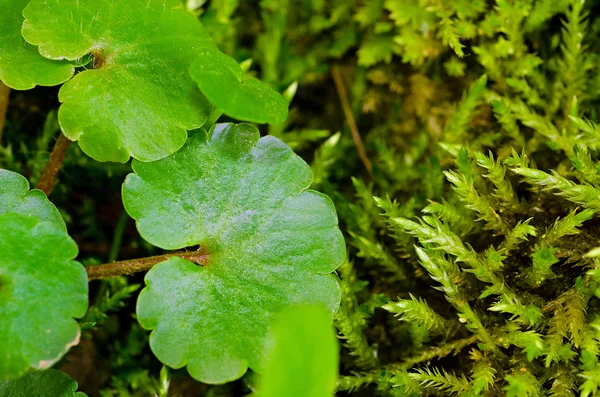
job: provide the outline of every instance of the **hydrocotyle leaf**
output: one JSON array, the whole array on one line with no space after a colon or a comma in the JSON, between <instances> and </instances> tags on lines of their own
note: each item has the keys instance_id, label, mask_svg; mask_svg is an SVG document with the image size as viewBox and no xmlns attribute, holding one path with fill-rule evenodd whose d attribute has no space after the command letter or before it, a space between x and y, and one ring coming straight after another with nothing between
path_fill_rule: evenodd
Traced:
<instances>
[{"instance_id":1,"label":"hydrocotyle leaf","mask_svg":"<svg viewBox=\"0 0 600 397\"><path fill-rule=\"evenodd\" d=\"M71 347L78 343L80 332L78 324L74 319L82 316L86 313L88 298L88 286L86 271L81 264L73 260L77 254L77 246L62 227L53 222L40 222L38 217L12 213L0 215L0 378L13 378L21 375L29 369L44 369L50 367Z\"/></svg>"},{"instance_id":2,"label":"hydrocotyle leaf","mask_svg":"<svg viewBox=\"0 0 600 397\"><path fill-rule=\"evenodd\" d=\"M0 169L0 215L11 213L29 215L37 217L44 222L50 222L55 224L64 230L66 230L64 222L59 212L42 191L38 190L29 191L29 184L26 178L19 174L8 170Z\"/></svg>"},{"instance_id":3,"label":"hydrocotyle leaf","mask_svg":"<svg viewBox=\"0 0 600 397\"><path fill-rule=\"evenodd\" d=\"M222 383L239 378L249 367L256 371L263 369L269 328L273 316L290 306L305 304L325 305L331 316L340 303L340 286L332 273L345 259L345 245L331 200L325 195L307 189L312 181L312 173L308 165L285 144L273 137L259 138L259 131L250 124L218 124L207 134L203 131L191 137L181 150L168 158L152 163L133 162L134 173L128 176L123 188L124 204L129 214L135 219L141 235L151 243L165 249L178 249L197 245L201 247L196 263L178 258L172 258L153 267L146 276L146 287L139 296L137 307L138 320L144 328L151 330L150 345L156 356L164 363L175 368L186 366L193 377L206 383Z\"/></svg>"},{"instance_id":4,"label":"hydrocotyle leaf","mask_svg":"<svg viewBox=\"0 0 600 397\"><path fill-rule=\"evenodd\" d=\"M269 356L259 389L259 397L299 396L306 397L333 397L338 374L338 367L339 347L329 314L320 307L298 307L286 311L275 321L274 330L274 346Z\"/></svg>"},{"instance_id":5,"label":"hydrocotyle leaf","mask_svg":"<svg viewBox=\"0 0 600 397\"><path fill-rule=\"evenodd\" d=\"M39 371L31 372L17 379L11 380L0 381L0 395L4 397L72 397L88 397L84 392L77 392L78 384L66 374L56 370L50 369L45 371Z\"/></svg>"},{"instance_id":6,"label":"hydrocotyle leaf","mask_svg":"<svg viewBox=\"0 0 600 397\"><path fill-rule=\"evenodd\" d=\"M123 1L101 0L32 0L24 11L23 35L28 42L39 46L40 53L47 58L75 60L91 52L94 56L93 69L78 74L60 88L59 99L62 104L59 110L59 122L64 133L70 140L78 140L83 151L96 160L126 162L131 156L141 161L153 161L167 156L182 147L187 137L187 130L200 128L207 119L212 107L186 71L201 48L213 46L199 21L185 11L180 0L137 0Z\"/></svg>"},{"instance_id":7,"label":"hydrocotyle leaf","mask_svg":"<svg viewBox=\"0 0 600 397\"><path fill-rule=\"evenodd\" d=\"M243 72L240 66L234 59L214 48L205 48L200 51L198 56L190 67L190 74L197 83L200 89L213 104L227 115L240 120L260 123L281 124L286 120L288 113L288 102L284 97L262 82L255 79L250 79L243 81Z\"/></svg>"},{"instance_id":8,"label":"hydrocotyle leaf","mask_svg":"<svg viewBox=\"0 0 600 397\"><path fill-rule=\"evenodd\" d=\"M50 86L60 84L69 79L74 74L74 66L68 63L50 60L43 57L38 53L38 49L34 46L26 43L21 34L23 19L22 13L29 0L0 0L0 80L13 89L24 90L33 88L37 85Z\"/></svg>"}]
</instances>

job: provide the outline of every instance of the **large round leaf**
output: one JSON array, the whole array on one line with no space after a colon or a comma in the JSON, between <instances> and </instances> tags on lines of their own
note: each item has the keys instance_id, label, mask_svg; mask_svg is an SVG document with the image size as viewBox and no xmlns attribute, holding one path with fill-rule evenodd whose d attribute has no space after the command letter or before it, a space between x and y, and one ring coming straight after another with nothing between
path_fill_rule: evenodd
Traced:
<instances>
[{"instance_id":1,"label":"large round leaf","mask_svg":"<svg viewBox=\"0 0 600 397\"><path fill-rule=\"evenodd\" d=\"M54 223L65 230L65 224L59 212L42 191L38 190L29 191L29 184L26 178L19 174L8 170L0 169L0 215L11 213L24 214L38 217L42 221Z\"/></svg>"},{"instance_id":2,"label":"large round leaf","mask_svg":"<svg viewBox=\"0 0 600 397\"><path fill-rule=\"evenodd\" d=\"M183 149L168 158L152 163L133 162L135 174L128 175L122 191L127 212L137 221L138 230L144 238L161 248L174 249L197 245L209 257L194 263L176 257L153 267L146 276L146 287L140 295L137 308L138 319L144 328L153 330L150 339L151 348L162 362L177 369L186 365L193 378L210 383L220 383L239 378L248 367L260 371L264 364L264 347L268 344L267 329L273 315L292 305L305 304L323 304L332 315L340 302L340 290L336 280L330 273L344 261L345 247L332 202L324 195L307 189L312 181L312 173L307 164L282 142L272 137L260 138L256 128L247 124L221 124L214 127L208 136L203 132L190 138Z\"/></svg>"},{"instance_id":3,"label":"large round leaf","mask_svg":"<svg viewBox=\"0 0 600 397\"><path fill-rule=\"evenodd\" d=\"M38 371L29 373L20 378L13 380L0 381L0 396L5 397L87 397L85 393L77 392L77 382L72 379L65 373L55 370L50 369L45 371Z\"/></svg>"},{"instance_id":4,"label":"large round leaf","mask_svg":"<svg viewBox=\"0 0 600 397\"><path fill-rule=\"evenodd\" d=\"M12 378L20 375L30 368L42 369L47 368L57 361L70 347L78 343L80 334L78 323L72 318L84 316L87 308L88 282L85 270L81 264L72 260L77 254L77 246L62 227L53 222L40 222L37 217L11 213L0 215L0 378Z\"/></svg>"},{"instance_id":5,"label":"large round leaf","mask_svg":"<svg viewBox=\"0 0 600 397\"><path fill-rule=\"evenodd\" d=\"M260 123L281 124L286 120L288 113L288 102L284 97L259 80L253 79L243 81L243 71L234 59L214 48L205 48L200 51L198 56L190 67L190 74L207 98L227 115L240 120Z\"/></svg>"},{"instance_id":6,"label":"large round leaf","mask_svg":"<svg viewBox=\"0 0 600 397\"><path fill-rule=\"evenodd\" d=\"M83 151L98 161L126 162L131 156L142 161L150 161L162 158L181 148L187 137L186 129L200 128L207 119L211 106L186 71L200 48L212 45L199 21L184 10L180 0L132 0L124 1L102 0L32 0L24 11L25 19L22 32L28 42L39 46L40 53L50 59L77 59L89 53L94 54L93 69L78 74L61 88L58 99L63 103L59 111L59 121L65 135L72 140L78 140Z\"/></svg>"},{"instance_id":7,"label":"large round leaf","mask_svg":"<svg viewBox=\"0 0 600 397\"><path fill-rule=\"evenodd\" d=\"M57 85L69 79L73 75L74 67L68 63L53 61L45 58L40 55L37 48L26 43L21 34L23 19L22 13L29 0L0 0L0 80L13 89L24 90L33 88L37 85L48 86Z\"/></svg>"}]
</instances>

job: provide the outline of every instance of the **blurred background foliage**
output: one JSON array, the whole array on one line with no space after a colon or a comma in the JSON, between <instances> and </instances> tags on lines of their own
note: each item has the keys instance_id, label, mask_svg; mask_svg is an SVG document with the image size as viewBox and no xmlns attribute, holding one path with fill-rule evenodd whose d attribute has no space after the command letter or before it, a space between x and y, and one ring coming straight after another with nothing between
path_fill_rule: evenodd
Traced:
<instances>
[{"instance_id":1,"label":"blurred background foliage","mask_svg":"<svg viewBox=\"0 0 600 397\"><path fill-rule=\"evenodd\" d=\"M600 95L598 2L577 0L255 0L188 0L183 3L190 13L197 15L219 47L243 65L248 77L258 76L292 101L287 123L262 129L286 142L314 168L314 186L334 199L349 248L348 261L338 270L344 295L335 323L343 343L338 396L458 395L465 396L600 396L600 252L592 250L599 245L600 175L600 134L596 110ZM91 310L82 322L85 330L81 345L69 353L57 368L70 374L90 396L251 396L256 382L252 373L235 383L212 387L195 382L183 371L166 372L148 350L147 335L133 319L136 292L143 281L142 275L92 283ZM91 264L156 254L157 250L142 241L121 207L120 186L131 166L93 162L72 144L51 199L60 208L80 249L80 261ZM59 129L56 119L56 88L39 88L32 92L12 92L0 153L0 166L24 173L35 185Z\"/></svg>"}]
</instances>

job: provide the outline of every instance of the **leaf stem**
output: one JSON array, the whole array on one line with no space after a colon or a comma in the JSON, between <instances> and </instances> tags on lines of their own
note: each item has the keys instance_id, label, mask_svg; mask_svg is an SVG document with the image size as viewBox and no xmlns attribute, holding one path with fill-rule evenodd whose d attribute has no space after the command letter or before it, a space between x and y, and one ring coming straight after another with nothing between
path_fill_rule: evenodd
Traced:
<instances>
[{"instance_id":1,"label":"leaf stem","mask_svg":"<svg viewBox=\"0 0 600 397\"><path fill-rule=\"evenodd\" d=\"M66 155L71 142L69 139L64 136L61 131L53 148L48 161L46 165L42 176L37 185L37 189L42 190L48 197L52 190L59 170Z\"/></svg>"},{"instance_id":2,"label":"leaf stem","mask_svg":"<svg viewBox=\"0 0 600 397\"><path fill-rule=\"evenodd\" d=\"M173 257L178 257L192 262L200 266L204 266L208 264L209 255L201 251L187 251L148 257L136 259L119 261L111 263L99 265L86 266L86 270L88 275L88 281L99 279L115 277L123 275L131 275L140 272L147 271L157 264Z\"/></svg>"},{"instance_id":3,"label":"leaf stem","mask_svg":"<svg viewBox=\"0 0 600 397\"><path fill-rule=\"evenodd\" d=\"M355 119L352 112L345 87L343 83L341 74L337 65L332 65L331 71L336 87L342 108L352 135L353 140L358 152L360 158L368 172L372 177L372 165L366 154L360 133L359 132Z\"/></svg>"},{"instance_id":4,"label":"leaf stem","mask_svg":"<svg viewBox=\"0 0 600 397\"><path fill-rule=\"evenodd\" d=\"M207 121L205 122L204 127L207 131L214 125L223 114L223 110L216 108L214 109L213 109Z\"/></svg>"},{"instance_id":5,"label":"leaf stem","mask_svg":"<svg viewBox=\"0 0 600 397\"><path fill-rule=\"evenodd\" d=\"M108 262L114 262L118 258L126 226L129 219L127 212L123 209L120 216L115 229L111 246L108 257Z\"/></svg>"},{"instance_id":6,"label":"leaf stem","mask_svg":"<svg viewBox=\"0 0 600 397\"><path fill-rule=\"evenodd\" d=\"M3 130L5 125L6 115L8 107L9 100L10 88L0 81L0 145L2 141Z\"/></svg>"}]
</instances>

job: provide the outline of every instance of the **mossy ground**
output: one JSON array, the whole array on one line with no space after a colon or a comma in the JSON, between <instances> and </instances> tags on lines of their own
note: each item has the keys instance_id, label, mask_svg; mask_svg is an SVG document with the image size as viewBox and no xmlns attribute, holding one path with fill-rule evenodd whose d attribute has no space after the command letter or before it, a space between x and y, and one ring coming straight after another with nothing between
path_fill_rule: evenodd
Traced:
<instances>
[{"instance_id":1,"label":"mossy ground","mask_svg":"<svg viewBox=\"0 0 600 397\"><path fill-rule=\"evenodd\" d=\"M598 2L552 0L476 1L292 0L230 1L210 1L198 9L189 1L190 12L196 12L220 48L238 60L254 59L250 71L281 91L298 82L287 124L263 130L287 142L313 166L316 187L333 197L349 247L348 262L338 271L345 294L336 322L343 343L339 395L367 396L378 395L592 396L600 392L600 326L599 307L600 259L585 255L600 244L600 162L600 129L596 124L600 87ZM59 368L71 374L91 396L151 396L161 367L148 349L146 334L131 317L141 276L92 283L92 309L84 321L83 343L66 356ZM80 246L80 259L88 263L158 254L139 237L132 221L123 216L119 187L130 166L97 164L72 145L52 198L66 217L70 233ZM39 178L56 134L56 89L12 94L0 159L0 167L19 171L34 182ZM198 385L182 371L175 371L170 396L240 396L252 393L254 374L226 386ZM363 143L354 140L341 96L347 99ZM337 90L332 73L338 73L347 93ZM362 144L373 171L357 155Z\"/></svg>"}]
</instances>

